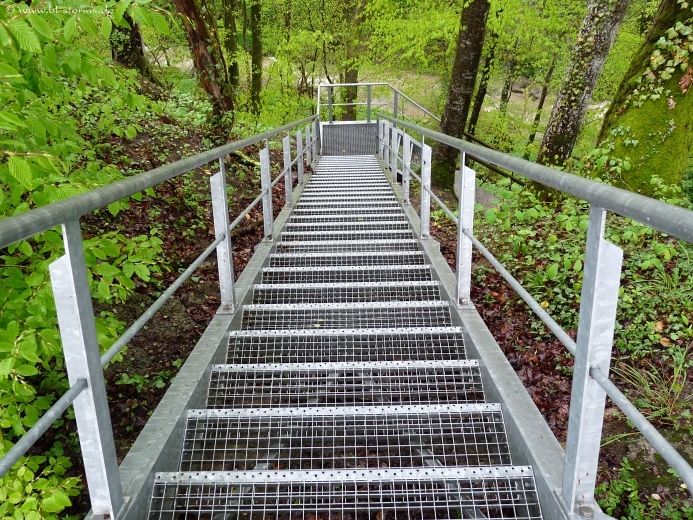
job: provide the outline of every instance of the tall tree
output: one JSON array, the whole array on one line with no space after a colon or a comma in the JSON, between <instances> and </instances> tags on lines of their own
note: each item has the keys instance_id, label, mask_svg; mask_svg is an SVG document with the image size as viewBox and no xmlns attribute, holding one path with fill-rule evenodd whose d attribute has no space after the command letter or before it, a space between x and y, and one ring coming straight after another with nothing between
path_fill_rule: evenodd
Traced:
<instances>
[{"instance_id":1,"label":"tall tree","mask_svg":"<svg viewBox=\"0 0 693 520\"><path fill-rule=\"evenodd\" d=\"M365 6L365 0L350 0L345 8L345 21L350 29L345 42L345 62L344 81L347 83L358 83L359 66L358 59L362 45L361 40L361 35L362 27L361 23ZM344 100L347 104L343 120L352 121L356 119L356 106L352 105L357 99L357 86L353 87L346 87Z\"/></svg>"},{"instance_id":2,"label":"tall tree","mask_svg":"<svg viewBox=\"0 0 693 520\"><path fill-rule=\"evenodd\" d=\"M229 82L235 91L239 87L239 70L237 32L237 26L236 22L238 14L237 11L237 0L223 0L224 24L226 32L224 41L229 61L230 61L228 75L229 73Z\"/></svg>"},{"instance_id":3,"label":"tall tree","mask_svg":"<svg viewBox=\"0 0 693 520\"><path fill-rule=\"evenodd\" d=\"M668 183L678 185L685 179L689 196L693 201L693 97L689 91L693 85L693 62L688 53L693 26L693 8L680 0L662 0L642 44L633 57L605 117L599 138L601 149L610 150L609 155L627 160L632 167L629 171L624 167L620 173L611 166L612 180L629 189L651 194L653 188L650 181L655 174ZM607 162L602 165L608 169L611 165Z\"/></svg>"},{"instance_id":4,"label":"tall tree","mask_svg":"<svg viewBox=\"0 0 693 520\"><path fill-rule=\"evenodd\" d=\"M211 99L215 116L220 117L225 113L234 110L232 90L226 74L226 70L219 48L213 44L207 27L194 0L173 0L176 8L181 17L186 33L196 69L198 73L201 85Z\"/></svg>"},{"instance_id":5,"label":"tall tree","mask_svg":"<svg viewBox=\"0 0 693 520\"><path fill-rule=\"evenodd\" d=\"M482 52L484 35L490 4L488 0L471 0L470 4L463 8L461 16L461 26L458 36L455 56L446 104L441 118L440 131L451 136L461 138L463 134L471 103L478 68ZM439 142L434 149L432 173L433 182L442 187L451 188L454 184L454 173L458 156L457 150Z\"/></svg>"},{"instance_id":6,"label":"tall tree","mask_svg":"<svg viewBox=\"0 0 693 520\"><path fill-rule=\"evenodd\" d=\"M252 110L255 114L259 114L261 106L260 101L260 95L262 87L262 60L263 56L262 49L262 38L261 15L262 5L260 0L250 0L250 10L251 50L251 106Z\"/></svg>"},{"instance_id":7,"label":"tall tree","mask_svg":"<svg viewBox=\"0 0 693 520\"><path fill-rule=\"evenodd\" d=\"M114 26L109 38L112 58L115 62L125 67L138 70L143 77L154 83L157 83L152 71L152 69L144 53L144 44L139 27L128 13L124 13L120 22Z\"/></svg>"},{"instance_id":8,"label":"tall tree","mask_svg":"<svg viewBox=\"0 0 693 520\"><path fill-rule=\"evenodd\" d=\"M498 36L494 31L490 35L490 40L482 69L480 82L475 97L473 106L468 125L468 132L474 134L486 95L491 74L491 69L494 61L496 45Z\"/></svg>"},{"instance_id":9,"label":"tall tree","mask_svg":"<svg viewBox=\"0 0 693 520\"><path fill-rule=\"evenodd\" d=\"M630 0L590 0L577 40L571 52L571 59L551 114L548 126L541 144L537 161L543 164L562 165L571 155L592 93L626 11Z\"/></svg>"}]
</instances>

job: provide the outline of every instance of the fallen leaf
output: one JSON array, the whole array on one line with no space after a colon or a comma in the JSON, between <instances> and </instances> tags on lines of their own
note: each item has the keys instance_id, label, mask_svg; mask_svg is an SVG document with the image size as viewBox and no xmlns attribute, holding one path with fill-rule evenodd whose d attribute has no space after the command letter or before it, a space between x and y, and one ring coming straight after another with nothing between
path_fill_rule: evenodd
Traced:
<instances>
[{"instance_id":1,"label":"fallen leaf","mask_svg":"<svg viewBox=\"0 0 693 520\"><path fill-rule=\"evenodd\" d=\"M682 94L686 94L688 90L693 82L693 68L689 67L688 68L687 72L683 75L679 81L680 89Z\"/></svg>"},{"instance_id":2,"label":"fallen leaf","mask_svg":"<svg viewBox=\"0 0 693 520\"><path fill-rule=\"evenodd\" d=\"M676 107L676 103L672 97L668 97L670 98L667 98L667 104L670 111Z\"/></svg>"},{"instance_id":3,"label":"fallen leaf","mask_svg":"<svg viewBox=\"0 0 693 520\"><path fill-rule=\"evenodd\" d=\"M665 337L661 337L659 342L660 342L661 345L666 347L667 346L671 345L671 340Z\"/></svg>"},{"instance_id":4,"label":"fallen leaf","mask_svg":"<svg viewBox=\"0 0 693 520\"><path fill-rule=\"evenodd\" d=\"M663 330L664 326L664 322L662 321L657 321L654 327L655 332L657 333L661 333Z\"/></svg>"}]
</instances>

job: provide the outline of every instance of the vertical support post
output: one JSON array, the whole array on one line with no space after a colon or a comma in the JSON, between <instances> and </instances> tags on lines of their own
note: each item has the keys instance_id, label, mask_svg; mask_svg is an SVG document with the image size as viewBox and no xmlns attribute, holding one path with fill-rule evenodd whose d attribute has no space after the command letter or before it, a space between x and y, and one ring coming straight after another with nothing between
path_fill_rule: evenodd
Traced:
<instances>
[{"instance_id":1,"label":"vertical support post","mask_svg":"<svg viewBox=\"0 0 693 520\"><path fill-rule=\"evenodd\" d=\"M420 228L420 238L425 239L430 238L430 195L429 191L431 187L431 167L432 151L431 147L423 144L421 160L421 187Z\"/></svg>"},{"instance_id":2,"label":"vertical support post","mask_svg":"<svg viewBox=\"0 0 693 520\"><path fill-rule=\"evenodd\" d=\"M385 159L384 158L383 149L384 151L384 122L385 121L378 119L378 153L381 160Z\"/></svg>"},{"instance_id":3,"label":"vertical support post","mask_svg":"<svg viewBox=\"0 0 693 520\"><path fill-rule=\"evenodd\" d=\"M293 189L292 184L291 165L292 159L291 160L290 137L291 136L287 135L283 138L283 160L284 166L285 188L285 207L292 207L292 193Z\"/></svg>"},{"instance_id":4,"label":"vertical support post","mask_svg":"<svg viewBox=\"0 0 693 520\"><path fill-rule=\"evenodd\" d=\"M306 158L306 162L308 166L312 165L312 160L311 153L312 149L311 142L311 138L310 125L307 125L305 129L305 144Z\"/></svg>"},{"instance_id":5,"label":"vertical support post","mask_svg":"<svg viewBox=\"0 0 693 520\"><path fill-rule=\"evenodd\" d=\"M298 129L296 135L297 159L298 185L304 183L303 175L304 177L304 163L303 159L304 149L302 139L302 129Z\"/></svg>"},{"instance_id":6,"label":"vertical support post","mask_svg":"<svg viewBox=\"0 0 693 520\"><path fill-rule=\"evenodd\" d=\"M313 153L314 159L317 163L320 155L320 123L319 119L314 120L313 141Z\"/></svg>"},{"instance_id":7,"label":"vertical support post","mask_svg":"<svg viewBox=\"0 0 693 520\"><path fill-rule=\"evenodd\" d=\"M577 349L574 368L562 492L562 497L570 512L588 518L594 515L594 493L606 395L604 391L589 375L590 367L597 367L608 376L618 299L623 252L620 248L604 239L606 210L593 204L590 209L577 340Z\"/></svg>"},{"instance_id":8,"label":"vertical support post","mask_svg":"<svg viewBox=\"0 0 693 520\"><path fill-rule=\"evenodd\" d=\"M412 145L410 136L403 130L403 155L402 178L402 192L403 204L410 204L410 180L411 160L412 150L411 145Z\"/></svg>"},{"instance_id":9,"label":"vertical support post","mask_svg":"<svg viewBox=\"0 0 693 520\"><path fill-rule=\"evenodd\" d=\"M399 106L398 108L399 102L399 92L396 90L394 90L393 111L393 116L396 120L398 118L398 114Z\"/></svg>"},{"instance_id":10,"label":"vertical support post","mask_svg":"<svg viewBox=\"0 0 693 520\"><path fill-rule=\"evenodd\" d=\"M383 138L384 156L384 161L386 166L389 170L390 164L390 157L391 139L392 125L387 120L384 124L384 134Z\"/></svg>"},{"instance_id":11,"label":"vertical support post","mask_svg":"<svg viewBox=\"0 0 693 520\"><path fill-rule=\"evenodd\" d=\"M88 381L88 387L80 393L73 403L92 509L95 514L116 518L124 503L103 373L81 235L79 220L75 219L62 225L65 254L51 264L49 268L69 382L71 386L81 377Z\"/></svg>"},{"instance_id":12,"label":"vertical support post","mask_svg":"<svg viewBox=\"0 0 693 520\"><path fill-rule=\"evenodd\" d=\"M367 118L367 122L371 122L371 101L372 97L371 90L371 84L367 85L367 99L366 103L367 115L366 113Z\"/></svg>"},{"instance_id":13,"label":"vertical support post","mask_svg":"<svg viewBox=\"0 0 693 520\"><path fill-rule=\"evenodd\" d=\"M260 152L261 176L261 187L263 194L263 212L264 234L264 240L269 241L273 241L273 218L272 195L269 148L265 147Z\"/></svg>"},{"instance_id":14,"label":"vertical support post","mask_svg":"<svg viewBox=\"0 0 693 520\"><path fill-rule=\"evenodd\" d=\"M394 183L398 181L396 177L397 173L398 159L398 142L399 132L397 128L393 124L391 135L390 158L389 166L390 166L391 177Z\"/></svg>"},{"instance_id":15,"label":"vertical support post","mask_svg":"<svg viewBox=\"0 0 693 520\"><path fill-rule=\"evenodd\" d=\"M458 307L465 307L472 306L470 294L471 290L472 250L473 245L470 238L464 232L473 233L475 194L475 171L465 166L466 155L463 151L461 155L461 168L459 192L457 248L456 259L457 289L456 300Z\"/></svg>"},{"instance_id":16,"label":"vertical support post","mask_svg":"<svg viewBox=\"0 0 693 520\"><path fill-rule=\"evenodd\" d=\"M235 309L235 297L233 263L233 256L229 225L229 215L224 158L223 155L219 160L220 171L210 178L211 195L215 233L216 237L224 235L224 239L216 248L221 301L219 312L224 313L233 313Z\"/></svg>"},{"instance_id":17,"label":"vertical support post","mask_svg":"<svg viewBox=\"0 0 693 520\"><path fill-rule=\"evenodd\" d=\"M328 85L328 122L331 123L333 122L333 87Z\"/></svg>"}]
</instances>

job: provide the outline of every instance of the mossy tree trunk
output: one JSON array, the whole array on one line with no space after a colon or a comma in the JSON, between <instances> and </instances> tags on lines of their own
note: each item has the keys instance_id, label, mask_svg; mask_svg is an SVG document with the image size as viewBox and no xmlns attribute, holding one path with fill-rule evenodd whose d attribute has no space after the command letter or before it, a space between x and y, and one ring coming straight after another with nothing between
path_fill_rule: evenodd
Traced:
<instances>
[{"instance_id":1,"label":"mossy tree trunk","mask_svg":"<svg viewBox=\"0 0 693 520\"><path fill-rule=\"evenodd\" d=\"M490 36L487 53L484 59L484 64L482 70L480 82L478 87L468 125L468 131L474 135L476 127L478 122L485 97L488 89L488 85L490 78L492 65L495 57L495 52L498 36L497 34L492 32Z\"/></svg>"},{"instance_id":2,"label":"mossy tree trunk","mask_svg":"<svg viewBox=\"0 0 693 520\"><path fill-rule=\"evenodd\" d=\"M690 6L684 8L677 0L663 0L638 51L634 54L629 68L621 82L604 120L599 137L600 148L610 151L610 155L628 161L631 167L629 171L623 170L612 179L623 187L650 195L652 191L651 177L656 175L669 184L679 185L684 177L693 170L693 98L689 92L693 78L693 63L687 56L669 77L660 75L667 61L675 58L673 51L688 44L687 38L672 31L679 23L681 28L693 28L693 11ZM674 44L668 52L656 43L660 40ZM663 62L658 68L654 59L658 52Z\"/></svg>"},{"instance_id":3,"label":"mossy tree trunk","mask_svg":"<svg viewBox=\"0 0 693 520\"><path fill-rule=\"evenodd\" d=\"M490 6L489 0L473 0L462 10L461 19L461 27L458 37L455 57L446 104L441 118L440 131L453 137L462 138L470 108L476 78L482 52L485 29ZM457 150L441 143L437 143L433 153L432 180L436 185L446 188L452 188L454 184L454 174L459 154Z\"/></svg>"},{"instance_id":4,"label":"mossy tree trunk","mask_svg":"<svg viewBox=\"0 0 693 520\"><path fill-rule=\"evenodd\" d=\"M562 165L571 155L579 133L589 101L626 11L630 0L590 0L577 40L571 52L571 59L556 100L541 144L537 161L543 164L554 165Z\"/></svg>"},{"instance_id":5,"label":"mossy tree trunk","mask_svg":"<svg viewBox=\"0 0 693 520\"><path fill-rule=\"evenodd\" d=\"M229 82L235 91L239 85L239 72L237 32L237 25L236 21L238 16L237 10L238 10L237 0L224 0L223 4L224 20L224 26L226 30L225 38L224 42L230 63L229 66Z\"/></svg>"},{"instance_id":6,"label":"mossy tree trunk","mask_svg":"<svg viewBox=\"0 0 693 520\"><path fill-rule=\"evenodd\" d=\"M358 59L362 49L361 36L361 23L365 7L365 0L351 0L345 8L345 20L350 28L350 34L347 36L345 44L345 68L343 78L345 83L358 83L359 61ZM345 88L344 102L348 104L356 103L357 97L357 86ZM352 105L346 105L344 113L343 120L348 121L354 121L356 118L356 106Z\"/></svg>"},{"instance_id":7,"label":"mossy tree trunk","mask_svg":"<svg viewBox=\"0 0 693 520\"><path fill-rule=\"evenodd\" d=\"M114 26L110 36L110 42L112 58L115 62L125 67L138 70L142 76L153 83L158 84L153 74L152 69L144 53L144 44L138 24L136 24L129 14L123 13L123 24Z\"/></svg>"},{"instance_id":8,"label":"mossy tree trunk","mask_svg":"<svg viewBox=\"0 0 693 520\"><path fill-rule=\"evenodd\" d=\"M259 114L261 106L260 97L262 86L262 39L261 16L261 0L251 0L250 7L251 57L251 108L254 114Z\"/></svg>"}]
</instances>

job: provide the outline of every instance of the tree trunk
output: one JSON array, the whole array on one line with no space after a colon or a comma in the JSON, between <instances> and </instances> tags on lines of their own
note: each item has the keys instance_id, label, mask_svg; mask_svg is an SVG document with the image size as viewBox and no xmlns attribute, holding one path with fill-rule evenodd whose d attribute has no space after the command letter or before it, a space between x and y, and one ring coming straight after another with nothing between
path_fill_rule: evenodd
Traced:
<instances>
[{"instance_id":1,"label":"tree trunk","mask_svg":"<svg viewBox=\"0 0 693 520\"><path fill-rule=\"evenodd\" d=\"M345 18L351 29L350 33L346 40L345 47L346 60L345 62L344 83L357 83L359 70L358 67L358 59L361 49L361 25L362 17L365 6L364 0L351 0L350 4L345 9ZM357 93L358 86L346 87L344 101L346 104L343 120L348 121L354 121L356 118L356 106L351 104L356 103L358 91Z\"/></svg>"},{"instance_id":2,"label":"tree trunk","mask_svg":"<svg viewBox=\"0 0 693 520\"><path fill-rule=\"evenodd\" d=\"M237 15L237 0L224 0L223 6L224 14L224 24L226 31L225 42L225 47L230 61L229 70L229 82L235 91L239 86L239 73L237 31L236 21Z\"/></svg>"},{"instance_id":3,"label":"tree trunk","mask_svg":"<svg viewBox=\"0 0 693 520\"><path fill-rule=\"evenodd\" d=\"M528 139L527 148L524 155L524 159L530 159L530 151L529 147L533 144L540 122L544 104L547 96L548 88L554 72L557 58L555 54L551 64L551 65L544 80L541 93L538 104L537 109L532 126L531 132Z\"/></svg>"},{"instance_id":4,"label":"tree trunk","mask_svg":"<svg viewBox=\"0 0 693 520\"><path fill-rule=\"evenodd\" d=\"M248 41L247 37L248 23L248 16L247 1L254 1L252 0L242 0L242 17L243 21L242 28L242 42L245 52L248 52Z\"/></svg>"},{"instance_id":5,"label":"tree trunk","mask_svg":"<svg viewBox=\"0 0 693 520\"><path fill-rule=\"evenodd\" d=\"M138 26L128 14L124 12L123 20L127 25L115 25L110 36L110 41L112 58L115 62L124 67L138 70L143 77L156 84L158 84L153 75L151 67L144 54L144 43Z\"/></svg>"},{"instance_id":6,"label":"tree trunk","mask_svg":"<svg viewBox=\"0 0 693 520\"><path fill-rule=\"evenodd\" d=\"M194 0L174 0L175 5L184 26L201 85L212 101L214 115L218 117L233 110L233 101L231 88L227 80L223 63L223 57L217 55L217 48L213 45L208 31Z\"/></svg>"},{"instance_id":7,"label":"tree trunk","mask_svg":"<svg viewBox=\"0 0 693 520\"><path fill-rule=\"evenodd\" d=\"M260 95L262 87L262 57L263 59L262 50L261 15L261 0L252 0L250 7L251 50L251 110L257 115L259 115L261 106L260 101Z\"/></svg>"},{"instance_id":8,"label":"tree trunk","mask_svg":"<svg viewBox=\"0 0 693 520\"><path fill-rule=\"evenodd\" d=\"M480 83L475 98L468 125L468 131L474 135L475 130L487 91L490 77L491 69L494 58L497 39L497 34L493 33L491 35L491 41L489 45L487 54L485 58Z\"/></svg>"},{"instance_id":9,"label":"tree trunk","mask_svg":"<svg viewBox=\"0 0 693 520\"><path fill-rule=\"evenodd\" d=\"M674 58L673 54L685 55L675 43L670 51L662 48L656 44L662 38L669 43L673 43L669 31L680 23L684 27L690 27L693 12L690 6L685 8L676 0L663 0L638 51L634 54L629 68L624 76L604 119L599 138L601 148L610 149L609 155L630 161L631 169L609 174L612 180L622 187L649 195L653 194L652 176L659 176L666 184L679 185L685 180L687 195L693 199L693 103L693 95L689 92L693 78L693 62L686 56L683 69L678 65L669 79L661 79L658 75L666 65L657 67L654 54L656 50L665 62ZM663 88L664 93L669 92L653 99L654 88ZM681 47L688 45L688 41L682 37ZM612 135L611 129L621 129Z\"/></svg>"},{"instance_id":10,"label":"tree trunk","mask_svg":"<svg viewBox=\"0 0 693 520\"><path fill-rule=\"evenodd\" d=\"M461 26L457 42L456 52L448 94L440 125L441 132L458 138L462 137L470 107L478 68L482 52L485 27L490 5L488 0L473 0L462 10L461 19ZM459 154L457 150L441 143L437 143L434 150L432 173L433 182L441 187L452 188L454 184L454 172Z\"/></svg>"},{"instance_id":11,"label":"tree trunk","mask_svg":"<svg viewBox=\"0 0 693 520\"><path fill-rule=\"evenodd\" d=\"M561 165L571 156L590 98L628 6L630 0L590 0L586 14L575 45L572 50L570 63L560 89L543 139L541 144L537 161L542 164Z\"/></svg>"}]
</instances>

